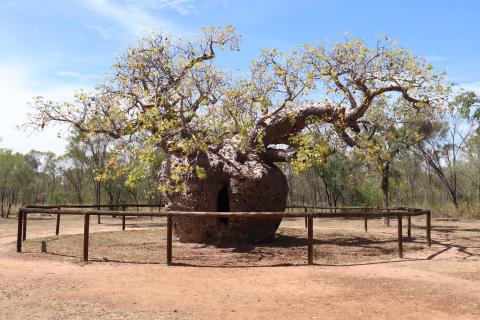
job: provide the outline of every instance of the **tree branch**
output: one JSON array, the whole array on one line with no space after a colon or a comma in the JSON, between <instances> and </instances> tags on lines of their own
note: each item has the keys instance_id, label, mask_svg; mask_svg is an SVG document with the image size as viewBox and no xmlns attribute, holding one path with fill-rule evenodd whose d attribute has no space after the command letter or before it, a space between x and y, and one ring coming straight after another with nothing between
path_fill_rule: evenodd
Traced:
<instances>
[{"instance_id":1,"label":"tree branch","mask_svg":"<svg viewBox=\"0 0 480 320\"><path fill-rule=\"evenodd\" d=\"M364 96L364 100L358 109L354 109L348 114L347 119L351 121L355 121L361 118L372 104L374 98L385 93L392 92L397 92L401 93L403 98L407 101L413 103L419 103L421 100L416 99L409 94L407 89L403 87L398 85L394 85L380 88L372 91L366 86L363 80L358 79L355 83L359 88L362 92Z\"/></svg>"},{"instance_id":2,"label":"tree branch","mask_svg":"<svg viewBox=\"0 0 480 320\"><path fill-rule=\"evenodd\" d=\"M335 130L346 143L350 146L355 146L354 140L346 133L346 129L350 128L356 132L359 126L355 123L350 123L343 121L345 114L345 109L336 106L332 104L313 104L293 112L278 114L264 122L258 124L250 133L248 141L248 147L254 149L259 144L266 147L272 144L289 144L289 139L295 134L303 130L309 123L309 119L315 119L323 122L332 124L335 128Z\"/></svg>"},{"instance_id":3,"label":"tree branch","mask_svg":"<svg viewBox=\"0 0 480 320\"><path fill-rule=\"evenodd\" d=\"M297 151L288 150L282 149L278 149L268 148L264 155L267 162L273 163L274 162L288 162L295 157Z\"/></svg>"}]
</instances>

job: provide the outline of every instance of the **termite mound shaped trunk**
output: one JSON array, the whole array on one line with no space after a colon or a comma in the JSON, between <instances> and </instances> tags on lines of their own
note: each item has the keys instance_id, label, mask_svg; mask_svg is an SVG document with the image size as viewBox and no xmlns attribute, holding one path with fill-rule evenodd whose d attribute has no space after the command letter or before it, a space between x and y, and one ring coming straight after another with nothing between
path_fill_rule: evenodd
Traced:
<instances>
[{"instance_id":1,"label":"termite mound shaped trunk","mask_svg":"<svg viewBox=\"0 0 480 320\"><path fill-rule=\"evenodd\" d=\"M183 176L182 181L188 185L188 189L175 193L164 193L165 202L168 209L172 211L205 211L209 212L220 211L270 211L283 212L286 207L288 188L287 180L284 174L276 165L265 162L257 155L245 155L227 145L217 152L203 156L202 166L207 174L206 178L200 179L193 174ZM214 217L210 218L194 217L173 217L173 226L175 234L180 242L208 243L223 246L260 242L273 237L281 222L282 218L238 218ZM185 159L169 156L162 168L162 180L166 177L177 164L184 163Z\"/></svg>"}]
</instances>

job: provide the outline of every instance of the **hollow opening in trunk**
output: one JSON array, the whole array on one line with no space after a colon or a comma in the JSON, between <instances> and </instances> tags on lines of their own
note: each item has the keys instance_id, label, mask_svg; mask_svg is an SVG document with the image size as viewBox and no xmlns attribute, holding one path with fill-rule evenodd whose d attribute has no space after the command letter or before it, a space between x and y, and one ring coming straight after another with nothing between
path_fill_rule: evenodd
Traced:
<instances>
[{"instance_id":1,"label":"hollow opening in trunk","mask_svg":"<svg viewBox=\"0 0 480 320\"><path fill-rule=\"evenodd\" d=\"M217 198L217 211L220 212L229 212L230 210L228 188L229 187L225 186L219 192ZM225 217L222 217L218 218L219 222L227 226L229 222L229 218Z\"/></svg>"}]
</instances>

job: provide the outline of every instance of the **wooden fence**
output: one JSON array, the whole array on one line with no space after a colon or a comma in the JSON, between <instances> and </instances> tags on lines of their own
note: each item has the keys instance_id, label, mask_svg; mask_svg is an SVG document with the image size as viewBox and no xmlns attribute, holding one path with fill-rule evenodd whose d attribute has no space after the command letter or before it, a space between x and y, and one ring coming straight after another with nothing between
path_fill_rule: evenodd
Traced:
<instances>
[{"instance_id":1,"label":"wooden fence","mask_svg":"<svg viewBox=\"0 0 480 320\"><path fill-rule=\"evenodd\" d=\"M128 207L138 205L122 205L122 211L79 210L79 208L95 208L99 206L68 206L75 209L61 209L61 206L31 206L20 208L18 218L17 245L17 252L22 252L22 243L26 238L26 223L28 215L33 213L56 214L57 218L56 232L58 236L60 215L84 215L83 252L84 263L89 261L89 236L90 216L122 216L122 230L125 230L125 217L137 216L167 217L167 246L166 259L167 265L172 265L172 218L181 216L190 217L214 217L237 218L268 218L272 217L293 218L305 218L307 231L307 249L308 265L313 264L313 227L314 219L329 218L365 219L365 231L367 231L367 220L386 217L397 218L398 224L398 256L403 259L403 217L408 217L408 238L411 238L411 216L426 215L426 237L427 245L431 247L431 212L427 210L408 208L389 208L347 207L339 208L294 206L289 208L293 212L203 212L181 211L145 211L141 212L124 210ZM141 205L145 207L150 207L150 205ZM295 213L294 209L301 209Z\"/></svg>"},{"instance_id":2,"label":"wooden fence","mask_svg":"<svg viewBox=\"0 0 480 320\"><path fill-rule=\"evenodd\" d=\"M23 208L34 209L57 209L56 213L56 230L55 235L59 235L61 218L61 208L74 209L90 209L94 208L101 211L101 208L115 208L117 212L121 208L122 211L124 211L128 208L136 207L137 209L142 208L156 208L160 211L163 205L149 204L128 204L106 205L88 205L72 204L67 205L27 205ZM25 216L23 223L23 240L27 239L26 238L27 216ZM122 216L122 230L125 231L126 225L125 216ZM101 222L101 214L97 214L98 220L98 224L102 223ZM138 216L142 214L137 214ZM118 214L113 215L117 216Z\"/></svg>"},{"instance_id":3,"label":"wooden fence","mask_svg":"<svg viewBox=\"0 0 480 320\"><path fill-rule=\"evenodd\" d=\"M152 209L157 207L159 211L164 206L155 204L119 204L97 205L93 205L71 204L65 204L63 205L26 205L25 208L50 209L72 208L81 209L90 209L95 208L93 209L101 210L101 208L114 208L118 211L120 207L124 212L127 208L136 207L137 209L146 207ZM57 214L57 230L56 235L59 235L58 231L60 226L60 214ZM100 224L101 222L101 215L97 215L97 223ZM125 226L125 221L123 221L123 226Z\"/></svg>"}]
</instances>

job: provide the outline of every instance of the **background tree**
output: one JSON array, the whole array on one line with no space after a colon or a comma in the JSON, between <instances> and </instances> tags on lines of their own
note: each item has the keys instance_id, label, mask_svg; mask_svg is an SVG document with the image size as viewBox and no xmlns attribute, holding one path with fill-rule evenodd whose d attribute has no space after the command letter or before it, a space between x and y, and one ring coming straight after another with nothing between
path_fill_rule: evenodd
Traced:
<instances>
[{"instance_id":1,"label":"background tree","mask_svg":"<svg viewBox=\"0 0 480 320\"><path fill-rule=\"evenodd\" d=\"M373 165L381 175L381 188L383 195L383 207L388 208L390 205L390 179L394 162L399 155L403 154L414 145L425 139L431 134L432 128L430 122L435 121L436 116L431 109L425 109L419 110L411 106L408 101L388 101L385 99L379 99L375 105L369 111L375 120L373 125L366 126L365 134L366 147L360 148L356 150L364 161ZM401 114L401 121L388 116L393 113ZM384 226L389 226L389 217L384 217Z\"/></svg>"},{"instance_id":2,"label":"background tree","mask_svg":"<svg viewBox=\"0 0 480 320\"><path fill-rule=\"evenodd\" d=\"M11 212L12 206L18 202L21 198L26 196L25 190L25 186L28 186L32 180L32 173L31 169L24 160L23 155L17 153L13 153L9 150L0 149L0 207L1 217L8 218Z\"/></svg>"},{"instance_id":3,"label":"background tree","mask_svg":"<svg viewBox=\"0 0 480 320\"><path fill-rule=\"evenodd\" d=\"M88 164L88 160L85 151L81 149L81 144L78 143L78 140L74 138L69 138L71 139L67 147L65 155L61 157L62 161L61 169L66 179L70 184L74 191L76 199L76 203L83 204L84 200L85 185L89 167Z\"/></svg>"},{"instance_id":4,"label":"background tree","mask_svg":"<svg viewBox=\"0 0 480 320\"><path fill-rule=\"evenodd\" d=\"M408 201L400 202L401 203L405 203L414 204L419 203L419 196L422 196L418 192L417 186L419 185L420 181L419 181L422 174L423 167L423 163L411 152L405 152L402 157L403 161L397 161L399 167L403 170L403 174L408 185L408 195L409 193Z\"/></svg>"},{"instance_id":5,"label":"background tree","mask_svg":"<svg viewBox=\"0 0 480 320\"><path fill-rule=\"evenodd\" d=\"M324 165L315 168L316 172L323 182L326 195L329 206L336 207L341 199L345 204L345 197L352 179L352 173L358 170L359 164L355 159L352 159L345 155L340 153L334 153L328 157Z\"/></svg>"},{"instance_id":6,"label":"background tree","mask_svg":"<svg viewBox=\"0 0 480 320\"><path fill-rule=\"evenodd\" d=\"M29 186L29 196L23 200L27 203L46 203L46 198L44 194L48 188L48 181L49 179L44 176L42 163L43 155L44 153L34 150L32 150L24 156L26 162L32 172L33 180Z\"/></svg>"},{"instance_id":7,"label":"background tree","mask_svg":"<svg viewBox=\"0 0 480 320\"><path fill-rule=\"evenodd\" d=\"M442 123L437 124L435 134L429 139L425 140L417 145L416 151L418 156L428 165L440 180L447 190L453 204L458 210L459 204L459 197L461 197L458 181L459 169L459 162L461 162L467 146L467 142L475 131L475 124L471 121L475 119L475 111L471 117L471 109L479 100L473 92L464 92L457 94L449 104L449 111L445 113Z\"/></svg>"}]
</instances>

